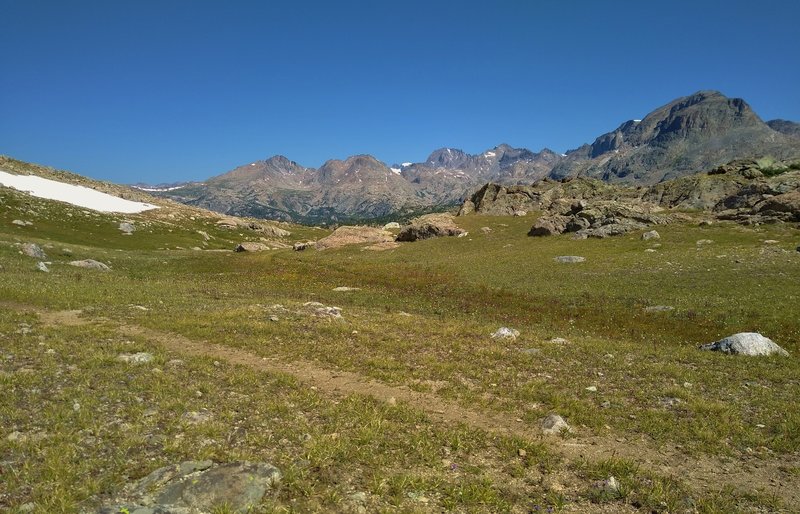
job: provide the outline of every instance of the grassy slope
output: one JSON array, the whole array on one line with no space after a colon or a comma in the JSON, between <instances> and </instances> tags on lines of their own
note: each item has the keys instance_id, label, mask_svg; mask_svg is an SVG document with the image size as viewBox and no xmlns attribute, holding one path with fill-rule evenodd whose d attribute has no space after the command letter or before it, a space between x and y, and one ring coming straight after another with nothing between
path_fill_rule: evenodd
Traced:
<instances>
[{"instance_id":1,"label":"grassy slope","mask_svg":"<svg viewBox=\"0 0 800 514\"><path fill-rule=\"evenodd\" d=\"M563 414L582 434L677 447L689 456L771 461L796 455L800 446L800 414L793 408L798 392L800 262L798 230L780 225L747 230L733 225L663 227L656 253L643 252L652 245L633 236L604 240L537 239L524 236L532 219L467 217L459 220L471 237L412 243L390 252L366 252L359 249L243 254L174 250L202 245L198 229L214 235L207 248L228 248L241 238L202 219L130 216L140 229L132 236L122 236L116 227L121 218L90 213L0 190L0 297L8 304L83 310L86 316L111 318L245 349L274 359L302 359L427 391L467 406L517 415L536 434L536 421L551 410ZM686 501L683 485L649 476L630 462L560 463L536 440L511 440L468 428L433 424L411 406L391 408L363 397L331 398L284 376L271 376L191 358L177 370L165 366L170 357L146 341L134 341L135 349L156 351L159 374L115 362L115 354L132 347L106 326L89 329L43 327L17 309L3 307L0 331L4 336L2 385L16 392L0 401L3 416L14 430L48 436L19 443L0 440L7 479L0 483L0 506L16 506L32 500L46 511L71 511L119 487L124 476L139 477L163 463L192 458L268 460L285 469L288 477L267 508L342 509L351 491L368 491L371 510L404 509L526 510L541 505L587 510L586 501L618 501L597 496L590 483L612 472L623 478L627 503L675 511ZM794 355L789 359L740 359L698 352L695 345L750 329L769 335ZM769 498L705 494L693 498L699 509L726 511L753 504L771 509ZM307 300L342 306L345 321L334 323L271 309L280 303L294 312ZM51 274L36 272L34 260L19 254L14 242L50 243ZM75 258L94 258L112 264L113 272L104 275L64 265ZM199 427L186 425L179 413L213 407L216 421ZM522 331L516 342L491 341L488 335L503 324ZM586 263L571 265L554 263L555 255L585 255ZM674 305L672 313L644 314L644 306ZM296 239L319 238L319 230L297 228ZM155 434L165 438L151 447L140 444ZM342 285L362 288L349 294L331 291ZM30 335L16 333L22 322L34 325ZM31 227L12 226L12 219L30 219ZM571 340L566 346L546 342L554 336Z\"/></svg>"}]
</instances>

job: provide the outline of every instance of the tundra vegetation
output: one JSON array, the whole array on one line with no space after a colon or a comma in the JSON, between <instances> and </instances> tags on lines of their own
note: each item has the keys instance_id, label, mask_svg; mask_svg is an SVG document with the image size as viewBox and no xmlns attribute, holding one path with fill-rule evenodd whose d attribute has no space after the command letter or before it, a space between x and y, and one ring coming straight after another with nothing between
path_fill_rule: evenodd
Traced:
<instances>
[{"instance_id":1,"label":"tundra vegetation","mask_svg":"<svg viewBox=\"0 0 800 514\"><path fill-rule=\"evenodd\" d=\"M260 242L258 231L220 226L212 214L178 205L134 215L103 214L0 189L0 510L15 512L91 512L115 498L129 484L166 465L192 460L267 462L281 469L282 477L253 512L339 511L390 512L736 512L795 511L800 508L800 410L800 318L800 233L794 224L743 227L727 221L704 226L690 221L657 227L660 239L642 240L641 231L607 239L572 240L569 235L535 238L526 235L538 213L518 217L473 215L455 218L467 235L405 243L384 251L363 251L363 245L292 252L291 243L321 239L330 230L283 224L286 248L236 253L231 250L242 241ZM790 356L746 357L699 351L698 346L738 332L760 332L787 350ZM556 412L572 429L544 436L540 421ZM32 242L46 252L46 273L21 249ZM108 271L68 266L68 262L90 258L111 266ZM491 338L500 327L511 327L520 335ZM584 256L583 262L561 263L554 256ZM136 353L151 353L152 361L136 363ZM119 229L121 222L136 227L130 235Z\"/></svg>"}]
</instances>

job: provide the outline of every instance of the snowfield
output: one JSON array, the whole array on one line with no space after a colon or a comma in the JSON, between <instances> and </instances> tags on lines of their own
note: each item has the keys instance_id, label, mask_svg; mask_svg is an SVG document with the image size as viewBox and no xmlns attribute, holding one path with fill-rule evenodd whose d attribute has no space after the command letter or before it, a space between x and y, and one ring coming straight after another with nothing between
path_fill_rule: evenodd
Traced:
<instances>
[{"instance_id":1,"label":"snowfield","mask_svg":"<svg viewBox=\"0 0 800 514\"><path fill-rule=\"evenodd\" d=\"M13 188L37 197L65 202L80 207L91 209L96 211L114 213L137 213L158 208L158 206L124 199L81 186L77 186L32 175L16 175L0 170L0 185Z\"/></svg>"}]
</instances>

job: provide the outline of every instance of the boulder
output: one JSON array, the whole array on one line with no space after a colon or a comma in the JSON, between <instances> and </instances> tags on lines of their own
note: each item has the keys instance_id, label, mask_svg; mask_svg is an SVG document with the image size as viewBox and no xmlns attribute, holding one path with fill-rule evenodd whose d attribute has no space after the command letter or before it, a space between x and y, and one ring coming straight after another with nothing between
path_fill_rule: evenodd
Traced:
<instances>
[{"instance_id":1,"label":"boulder","mask_svg":"<svg viewBox=\"0 0 800 514\"><path fill-rule=\"evenodd\" d=\"M343 226L338 228L331 234L317 241L314 247L318 250L322 250L356 244L372 244L395 241L394 235L390 232L379 228L364 226Z\"/></svg>"},{"instance_id":2,"label":"boulder","mask_svg":"<svg viewBox=\"0 0 800 514\"><path fill-rule=\"evenodd\" d=\"M456 225L452 215L446 214L430 214L413 219L408 225L403 227L397 236L396 241L405 242L411 242L436 237L459 236L467 232Z\"/></svg>"},{"instance_id":3,"label":"boulder","mask_svg":"<svg viewBox=\"0 0 800 514\"><path fill-rule=\"evenodd\" d=\"M264 233L266 236L274 238L282 238L290 236L291 232L280 228L273 225L264 225L259 228L259 231Z\"/></svg>"},{"instance_id":4,"label":"boulder","mask_svg":"<svg viewBox=\"0 0 800 514\"><path fill-rule=\"evenodd\" d=\"M645 240L649 240L660 239L660 235L656 230L652 230L642 234L641 239L647 241Z\"/></svg>"},{"instance_id":5,"label":"boulder","mask_svg":"<svg viewBox=\"0 0 800 514\"><path fill-rule=\"evenodd\" d=\"M294 243L292 249L295 251L303 251L311 247L316 243L312 241L307 241L305 242L298 242Z\"/></svg>"},{"instance_id":6,"label":"boulder","mask_svg":"<svg viewBox=\"0 0 800 514\"><path fill-rule=\"evenodd\" d=\"M397 222L388 222L390 223L386 223L383 227L384 230L396 229L400 229L401 227L399 223Z\"/></svg>"},{"instance_id":7,"label":"boulder","mask_svg":"<svg viewBox=\"0 0 800 514\"><path fill-rule=\"evenodd\" d=\"M121 222L118 227L121 232L125 235L131 235L135 231L135 227L132 223L128 222Z\"/></svg>"},{"instance_id":8,"label":"boulder","mask_svg":"<svg viewBox=\"0 0 800 514\"><path fill-rule=\"evenodd\" d=\"M571 221L569 217L561 215L546 215L537 219L529 231L528 236L540 237L543 236L557 235L565 232L568 223Z\"/></svg>"},{"instance_id":9,"label":"boulder","mask_svg":"<svg viewBox=\"0 0 800 514\"><path fill-rule=\"evenodd\" d=\"M26 243L22 245L22 252L26 255L30 257L42 260L47 258L45 252L37 244L31 243Z\"/></svg>"},{"instance_id":10,"label":"boulder","mask_svg":"<svg viewBox=\"0 0 800 514\"><path fill-rule=\"evenodd\" d=\"M49 269L46 264L45 262L39 261L37 264L37 269L40 271L47 273L49 273Z\"/></svg>"},{"instance_id":11,"label":"boulder","mask_svg":"<svg viewBox=\"0 0 800 514\"><path fill-rule=\"evenodd\" d=\"M69 262L69 265L88 269L92 269L102 271L110 271L110 267L104 263L91 259L85 259L83 260L78 260Z\"/></svg>"},{"instance_id":12,"label":"boulder","mask_svg":"<svg viewBox=\"0 0 800 514\"><path fill-rule=\"evenodd\" d=\"M762 356L776 354L784 356L788 356L788 352L775 343L771 340L758 333L738 333L718 341L700 346L701 350L717 351L730 354L752 356Z\"/></svg>"}]
</instances>

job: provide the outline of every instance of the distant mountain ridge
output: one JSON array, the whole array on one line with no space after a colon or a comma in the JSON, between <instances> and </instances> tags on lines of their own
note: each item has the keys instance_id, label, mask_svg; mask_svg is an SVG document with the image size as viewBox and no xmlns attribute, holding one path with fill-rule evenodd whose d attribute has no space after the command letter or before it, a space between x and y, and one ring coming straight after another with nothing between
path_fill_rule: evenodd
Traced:
<instances>
[{"instance_id":1,"label":"distant mountain ridge","mask_svg":"<svg viewBox=\"0 0 800 514\"><path fill-rule=\"evenodd\" d=\"M453 148L441 148L432 152L424 162L388 165L369 155L356 155L343 160L330 160L317 169L304 167L281 155L242 166L203 182L149 189L161 189L152 192L178 201L228 214L315 223L400 216L459 203L473 190L488 182L506 185L530 185L545 178L564 179L585 176L609 182L650 185L669 179L701 172L735 159L768 156L779 159L800 158L800 124L783 120L762 121L743 99L726 97L717 91L701 91L689 96L679 98L655 110L640 120L627 120L617 128L574 150L559 154L547 148L538 152L502 144L475 155Z\"/></svg>"}]
</instances>

